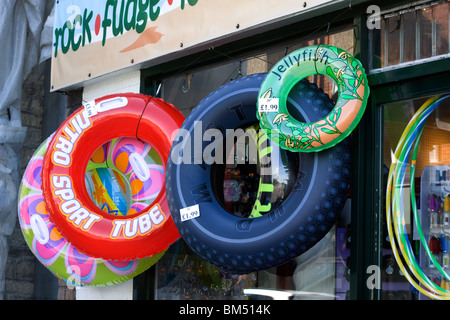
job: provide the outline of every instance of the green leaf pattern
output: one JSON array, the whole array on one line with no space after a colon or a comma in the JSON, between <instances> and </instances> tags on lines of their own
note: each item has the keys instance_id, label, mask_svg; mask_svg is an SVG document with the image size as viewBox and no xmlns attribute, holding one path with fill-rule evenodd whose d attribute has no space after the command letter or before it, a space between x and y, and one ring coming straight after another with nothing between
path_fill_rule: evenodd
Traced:
<instances>
[{"instance_id":1,"label":"green leaf pattern","mask_svg":"<svg viewBox=\"0 0 450 320\"><path fill-rule=\"evenodd\" d=\"M340 98L343 102L340 106L336 106L326 117L321 120L314 123L302 123L300 125L293 123L290 117L284 115L277 118L277 130L279 134L279 143L289 148L298 149L307 149L319 144L323 145L321 138L325 135L342 134L337 125L341 116L341 108L347 101L353 99L364 100L358 93L359 86L365 85L366 80L364 71L358 61L349 54L342 50L334 47L328 47L328 50L332 50L335 54L331 55L328 51L328 61L326 69L326 74L332 78L338 86L339 90ZM333 65L341 66L344 61L344 67L339 67L332 68ZM333 64L336 61L340 63ZM323 50L322 52L318 54L323 54Z\"/></svg>"}]
</instances>

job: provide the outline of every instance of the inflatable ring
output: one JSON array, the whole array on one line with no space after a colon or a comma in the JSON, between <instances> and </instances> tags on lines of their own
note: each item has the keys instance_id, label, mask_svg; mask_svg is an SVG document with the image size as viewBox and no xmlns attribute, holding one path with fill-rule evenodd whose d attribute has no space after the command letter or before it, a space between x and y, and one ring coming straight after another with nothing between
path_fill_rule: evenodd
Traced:
<instances>
[{"instance_id":1,"label":"inflatable ring","mask_svg":"<svg viewBox=\"0 0 450 320\"><path fill-rule=\"evenodd\" d=\"M118 138L106 143L99 148L95 152L87 166L87 173L86 186L91 197L97 205L105 212L116 215L132 215L144 209L154 201L164 186L164 168L161 160L155 150L148 144L135 138ZM139 159L138 164L131 162ZM104 192L109 189L111 192Z\"/></svg>"},{"instance_id":2,"label":"inflatable ring","mask_svg":"<svg viewBox=\"0 0 450 320\"><path fill-rule=\"evenodd\" d=\"M286 153L297 157L298 170L295 174L295 183L290 193L282 203L257 218L241 217L229 213L219 199L220 195L216 191L218 176L214 174L214 164L208 163L205 155L212 154L211 147L215 142L207 138L207 129L214 128L225 134L228 129L246 128L257 123L255 108L259 89L266 74L255 74L230 82L213 92L200 102L187 118L174 141L168 161L166 180L166 190L170 209L175 223L182 237L195 253L224 271L237 274L243 274L272 267L288 261L309 249L327 233L336 221L346 201L351 174L350 140L346 139L335 147L319 153ZM289 98L290 107L296 110L305 120L327 114L333 106L331 100L315 85L302 81L293 88ZM197 137L204 133L201 148L191 141L190 136ZM195 159L194 163L186 163L178 159ZM306 98L311 95L313 99Z\"/></svg>"},{"instance_id":3,"label":"inflatable ring","mask_svg":"<svg viewBox=\"0 0 450 320\"><path fill-rule=\"evenodd\" d=\"M79 251L63 237L49 218L41 188L41 174L44 155L47 150L50 139L49 137L35 152L28 165L23 176L18 199L18 215L20 227L27 244L37 259L55 275L69 284L80 286L107 286L117 284L128 280L140 274L152 266L162 257L164 253L160 253L151 257L126 261L109 261L98 258L93 258Z\"/></svg>"},{"instance_id":4,"label":"inflatable ring","mask_svg":"<svg viewBox=\"0 0 450 320\"><path fill-rule=\"evenodd\" d=\"M184 120L184 116L173 106L160 99L132 93L106 96L84 105L65 120L56 132L48 147L48 151L44 157L42 176L42 183L45 202L51 219L63 236L77 248L90 256L107 260L132 260L151 256L164 250L179 237L167 205L164 186L152 205L132 215L117 216L106 213L96 206L90 198L85 186L85 173L89 160L96 150L107 142L119 137L134 137L150 145L156 151L164 166L168 157L172 141L172 133L178 130ZM135 172L139 171L143 178L148 178L145 166L141 163L139 155L136 151L129 161L135 163Z\"/></svg>"},{"instance_id":5,"label":"inflatable ring","mask_svg":"<svg viewBox=\"0 0 450 320\"><path fill-rule=\"evenodd\" d=\"M364 113L370 91L364 69L359 61L347 52L335 47L323 45L315 45L300 49L290 54L278 62L271 70L262 84L258 98L258 107L257 116L260 121L261 126L271 132L277 144L281 147L292 151L311 152L319 151L333 146L345 139L356 127ZM324 117L317 121L307 123L296 120L288 111L286 100L291 89L298 81L313 74L327 75L336 83L339 93L337 101L333 109ZM278 100L269 100L276 97Z\"/></svg>"}]
</instances>

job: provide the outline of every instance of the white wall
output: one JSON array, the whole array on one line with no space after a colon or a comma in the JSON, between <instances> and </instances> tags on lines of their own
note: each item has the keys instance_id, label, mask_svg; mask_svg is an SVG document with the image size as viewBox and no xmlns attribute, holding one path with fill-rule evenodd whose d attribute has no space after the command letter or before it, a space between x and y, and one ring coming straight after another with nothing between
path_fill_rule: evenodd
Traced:
<instances>
[{"instance_id":1,"label":"white wall","mask_svg":"<svg viewBox=\"0 0 450 320\"><path fill-rule=\"evenodd\" d=\"M121 72L102 80L98 80L94 83L85 86L83 92L83 101L89 101L109 94L130 92L139 93L140 87L140 70L132 70L130 71ZM76 287L76 300L132 300L133 296L133 278L127 282L112 286L104 287Z\"/></svg>"},{"instance_id":2,"label":"white wall","mask_svg":"<svg viewBox=\"0 0 450 320\"><path fill-rule=\"evenodd\" d=\"M88 83L84 88L83 93L83 101L89 101L109 94L130 92L139 93L140 87L140 70L131 70L129 71L123 71L110 75L106 78L102 80L96 80L92 84Z\"/></svg>"}]
</instances>

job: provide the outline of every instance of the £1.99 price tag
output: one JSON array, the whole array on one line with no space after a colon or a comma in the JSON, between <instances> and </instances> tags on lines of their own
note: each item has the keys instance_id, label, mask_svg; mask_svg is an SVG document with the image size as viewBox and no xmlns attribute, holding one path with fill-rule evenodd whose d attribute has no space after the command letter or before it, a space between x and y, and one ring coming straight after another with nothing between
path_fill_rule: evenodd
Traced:
<instances>
[{"instance_id":1,"label":"\u00a31.99 price tag","mask_svg":"<svg viewBox=\"0 0 450 320\"><path fill-rule=\"evenodd\" d=\"M199 205L197 204L192 206L180 209L180 213L181 221L183 222L191 219L196 218L200 216Z\"/></svg>"},{"instance_id":2,"label":"\u00a31.99 price tag","mask_svg":"<svg viewBox=\"0 0 450 320\"><path fill-rule=\"evenodd\" d=\"M260 98L258 101L258 112L278 112L279 110L279 98Z\"/></svg>"}]
</instances>

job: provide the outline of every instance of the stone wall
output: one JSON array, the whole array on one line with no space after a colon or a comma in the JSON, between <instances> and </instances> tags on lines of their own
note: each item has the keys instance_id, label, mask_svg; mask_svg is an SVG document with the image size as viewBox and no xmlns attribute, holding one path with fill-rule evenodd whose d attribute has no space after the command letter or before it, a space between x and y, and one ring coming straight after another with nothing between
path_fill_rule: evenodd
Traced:
<instances>
[{"instance_id":1,"label":"stone wall","mask_svg":"<svg viewBox=\"0 0 450 320\"><path fill-rule=\"evenodd\" d=\"M6 268L5 281L5 300L25 299L33 299L35 268L36 259L28 247L22 235L19 224L16 220L16 226L13 234L9 240L9 250ZM22 95L22 125L27 127L27 134L22 149L21 166L21 177L35 149L40 145L42 139L42 121L44 101L44 78L42 70L37 66L23 84Z\"/></svg>"},{"instance_id":2,"label":"stone wall","mask_svg":"<svg viewBox=\"0 0 450 320\"><path fill-rule=\"evenodd\" d=\"M9 251L6 266L4 300L47 299L45 295L40 294L39 290L46 287L46 281L48 281L48 286L51 287L50 291L56 291L50 296L60 300L70 300L75 299L75 290L71 290L66 287L64 281L58 280L51 274L47 275L46 279L36 279L41 276L37 272L39 262L35 257L24 240L18 221L16 221L15 230L9 240ZM53 123L49 124L48 119L54 122L53 118L46 116L45 109L46 97L48 97L48 74L45 69L45 63L35 67L30 75L24 82L22 88L22 101L21 105L22 125L27 128L27 134L22 149L21 162L20 166L22 175L30 159L43 140L47 139L47 133L44 137L42 132L49 132L48 127L58 127L60 123ZM66 96L71 98L67 101L80 101L74 97L79 97L82 95L77 91ZM50 108L56 110L59 106L50 106ZM66 115L73 107L66 109ZM40 280L39 285L36 285L36 280ZM51 285L50 282L57 285Z\"/></svg>"}]
</instances>

